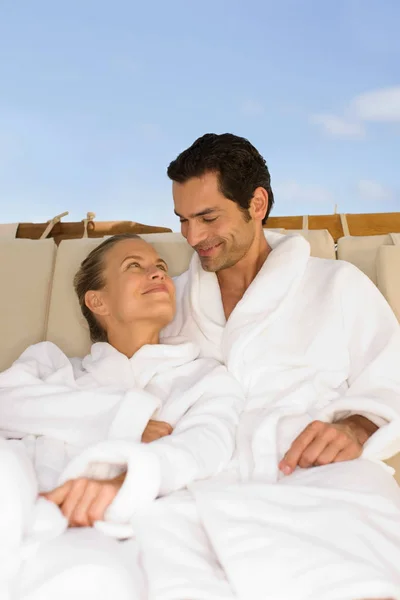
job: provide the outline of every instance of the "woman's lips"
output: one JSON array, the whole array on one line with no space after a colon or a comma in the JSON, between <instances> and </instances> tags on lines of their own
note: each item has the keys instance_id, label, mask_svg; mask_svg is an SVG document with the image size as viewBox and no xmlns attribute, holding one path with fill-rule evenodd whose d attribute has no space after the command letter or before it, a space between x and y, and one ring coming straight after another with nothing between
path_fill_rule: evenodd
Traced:
<instances>
[{"instance_id":1,"label":"woman's lips","mask_svg":"<svg viewBox=\"0 0 400 600\"><path fill-rule=\"evenodd\" d=\"M148 289L147 291L143 292L143 294L156 293L162 292L169 293L166 285L161 284Z\"/></svg>"},{"instance_id":2,"label":"woman's lips","mask_svg":"<svg viewBox=\"0 0 400 600\"><path fill-rule=\"evenodd\" d=\"M215 245L210 248L206 249L198 249L197 251L199 255L204 257L211 256L216 250L218 248L221 246L222 242L219 243Z\"/></svg>"}]
</instances>

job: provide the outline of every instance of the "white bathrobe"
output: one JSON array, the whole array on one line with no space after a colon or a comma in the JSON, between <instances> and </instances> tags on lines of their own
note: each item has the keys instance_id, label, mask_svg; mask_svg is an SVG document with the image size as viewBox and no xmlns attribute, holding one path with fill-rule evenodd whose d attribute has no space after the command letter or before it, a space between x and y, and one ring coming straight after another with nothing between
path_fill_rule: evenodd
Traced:
<instances>
[{"instance_id":1,"label":"white bathrobe","mask_svg":"<svg viewBox=\"0 0 400 600\"><path fill-rule=\"evenodd\" d=\"M106 343L93 344L90 355L81 360L67 358L53 343L45 342L32 346L7 370L0 374L0 425L2 436L13 441L3 442L0 448L2 484L8 495L2 500L9 509L0 513L1 555L14 558L0 564L0 586L12 585L21 560L32 555L32 548L37 548L41 539L39 535L32 538L31 531L40 530L42 538L47 542L58 536L65 528L65 521L52 504L42 499L37 500L37 490L51 489L66 480L82 476L109 478L127 469L124 485L107 511L104 522L96 523L95 527L112 536L126 538L132 535L131 519L138 510L156 498L183 488L196 479L202 479L219 473L229 462L234 450L236 425L244 403L244 396L236 380L214 359L198 358L199 350L195 344L177 339L168 344L143 346L130 360ZM141 444L142 434L150 418L166 421L174 427L173 434L149 444Z\"/></svg>"},{"instance_id":2,"label":"white bathrobe","mask_svg":"<svg viewBox=\"0 0 400 600\"><path fill-rule=\"evenodd\" d=\"M188 271L176 279L178 307L176 320L164 331L164 336L181 335L199 344L203 355L223 361L245 389L248 401L238 429L238 452L242 484L215 482L191 486L205 529L233 588L240 598L266 598L288 600L355 600L359 598L400 598L400 492L391 476L392 470L380 461L400 451L400 328L389 306L369 279L349 263L311 258L309 245L300 235L285 236L271 232L266 235L272 250L261 270L226 322L216 275L202 270L198 256L194 255ZM313 420L334 421L352 414L365 415L380 428L367 442L360 460L307 469L299 469L286 478L278 471L278 463L297 435Z\"/></svg>"}]
</instances>

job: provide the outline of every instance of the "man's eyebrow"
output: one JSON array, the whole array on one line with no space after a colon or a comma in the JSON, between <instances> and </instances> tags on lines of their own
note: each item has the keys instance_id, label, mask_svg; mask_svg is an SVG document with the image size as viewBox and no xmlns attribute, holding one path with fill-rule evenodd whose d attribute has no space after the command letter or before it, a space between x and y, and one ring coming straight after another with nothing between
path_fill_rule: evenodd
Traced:
<instances>
[{"instance_id":1,"label":"man's eyebrow","mask_svg":"<svg viewBox=\"0 0 400 600\"><path fill-rule=\"evenodd\" d=\"M128 255L122 260L121 265L127 260L130 259L139 260L143 260L143 256L141 255ZM168 266L165 260L159 257L158 257L156 261L158 263L163 263L168 269Z\"/></svg>"},{"instance_id":2,"label":"man's eyebrow","mask_svg":"<svg viewBox=\"0 0 400 600\"><path fill-rule=\"evenodd\" d=\"M195 218L209 214L219 210L221 210L217 207L210 207L198 212L190 214L188 218ZM175 210L174 211L175 215L179 217L180 218L186 218L181 215Z\"/></svg>"}]
</instances>

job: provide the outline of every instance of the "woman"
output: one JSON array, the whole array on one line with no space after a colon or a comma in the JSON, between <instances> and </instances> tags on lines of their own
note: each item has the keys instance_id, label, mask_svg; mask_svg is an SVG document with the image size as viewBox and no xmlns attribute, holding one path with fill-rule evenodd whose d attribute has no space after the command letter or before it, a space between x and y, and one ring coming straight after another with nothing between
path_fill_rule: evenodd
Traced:
<instances>
[{"instance_id":1,"label":"woman","mask_svg":"<svg viewBox=\"0 0 400 600\"><path fill-rule=\"evenodd\" d=\"M234 450L235 430L244 399L238 385L215 360L198 358L199 349L193 344L177 338L167 345L158 343L161 329L173 319L175 308L175 291L166 264L151 246L136 236L125 234L107 239L92 251L82 263L74 282L82 312L87 321L93 346L90 354L82 360L67 358L53 343L45 342L29 347L10 369L0 374L0 425L5 437L12 438L20 454L21 444L33 461L40 491L44 498L59 506L70 526L94 526L115 537L128 538L133 532L129 524L135 512L156 498L183 488L196 479L203 479L219 473L228 463ZM149 444L140 443L144 439L159 438Z\"/></svg>"}]
</instances>

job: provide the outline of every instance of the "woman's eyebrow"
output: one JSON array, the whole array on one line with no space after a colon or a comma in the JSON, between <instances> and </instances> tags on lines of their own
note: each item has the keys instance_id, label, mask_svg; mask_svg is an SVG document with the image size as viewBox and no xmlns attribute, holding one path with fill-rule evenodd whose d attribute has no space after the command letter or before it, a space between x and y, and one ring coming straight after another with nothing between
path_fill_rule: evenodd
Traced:
<instances>
[{"instance_id":1,"label":"woman's eyebrow","mask_svg":"<svg viewBox=\"0 0 400 600\"><path fill-rule=\"evenodd\" d=\"M141 255L128 255L122 260L121 265L127 260L130 259L139 260L143 260L143 256ZM158 263L162 263L168 268L166 261L159 257L158 257L156 261L158 265Z\"/></svg>"}]
</instances>

